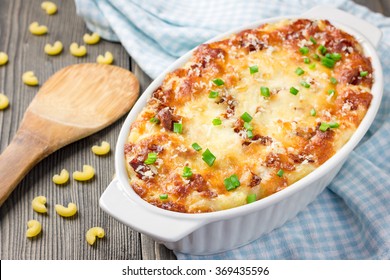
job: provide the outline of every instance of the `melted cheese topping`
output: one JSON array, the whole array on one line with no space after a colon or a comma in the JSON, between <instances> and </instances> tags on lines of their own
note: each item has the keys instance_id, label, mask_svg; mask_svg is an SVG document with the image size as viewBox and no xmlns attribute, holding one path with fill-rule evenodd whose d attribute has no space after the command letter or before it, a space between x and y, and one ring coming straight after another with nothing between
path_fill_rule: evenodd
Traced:
<instances>
[{"instance_id":1,"label":"melted cheese topping","mask_svg":"<svg viewBox=\"0 0 390 280\"><path fill-rule=\"evenodd\" d=\"M353 37L336 28L326 21L303 20L283 21L235 34L224 40L200 46L184 66L168 74L131 127L125 150L125 157L131 186L146 201L164 209L190 213L216 211L248 204L248 197L260 199L283 189L305 176L326 161L347 142L363 118L371 101L372 67L369 59L363 55L361 47ZM207 164L203 155L207 148L215 157L214 164ZM229 180L233 174L239 181L239 186L229 187ZM192 146L193 142L199 144L203 149L197 152ZM245 122L244 113L251 115L252 120ZM214 119L220 119L221 125L212 124ZM181 125L182 131L176 131L173 127ZM257 66L258 71L249 71L252 66ZM185 174L184 167L192 173ZM218 96L210 98L210 92ZM212 82L219 78L222 83ZM261 93L262 87L266 94Z\"/></svg>"}]
</instances>

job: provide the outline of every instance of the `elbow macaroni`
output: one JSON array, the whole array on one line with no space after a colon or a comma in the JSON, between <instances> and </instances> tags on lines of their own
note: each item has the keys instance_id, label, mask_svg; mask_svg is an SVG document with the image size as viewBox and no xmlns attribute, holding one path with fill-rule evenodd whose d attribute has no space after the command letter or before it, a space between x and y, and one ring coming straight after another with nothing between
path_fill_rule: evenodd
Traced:
<instances>
[{"instance_id":1,"label":"elbow macaroni","mask_svg":"<svg viewBox=\"0 0 390 280\"><path fill-rule=\"evenodd\" d=\"M102 64L112 64L112 63L114 59L112 53L107 51L103 57L103 55L99 55L97 58L97 63Z\"/></svg>"},{"instance_id":2,"label":"elbow macaroni","mask_svg":"<svg viewBox=\"0 0 390 280\"><path fill-rule=\"evenodd\" d=\"M88 244L92 245L95 243L96 239L96 237L101 238L102 238L105 236L105 232L103 228L99 227L92 227L94 228L90 228L86 233L86 240L88 243Z\"/></svg>"},{"instance_id":3,"label":"elbow macaroni","mask_svg":"<svg viewBox=\"0 0 390 280\"><path fill-rule=\"evenodd\" d=\"M9 100L7 96L2 93L0 93L0 110L6 109L9 105Z\"/></svg>"},{"instance_id":4,"label":"elbow macaroni","mask_svg":"<svg viewBox=\"0 0 390 280\"><path fill-rule=\"evenodd\" d=\"M92 45L97 44L100 40L100 36L96 33L92 33L91 35L89 34L85 34L83 37L83 41L87 44Z\"/></svg>"},{"instance_id":5,"label":"elbow macaroni","mask_svg":"<svg viewBox=\"0 0 390 280\"><path fill-rule=\"evenodd\" d=\"M33 210L39 213L47 213L47 209L45 205L47 200L45 196L36 196L32 201L32 206Z\"/></svg>"},{"instance_id":6,"label":"elbow macaroni","mask_svg":"<svg viewBox=\"0 0 390 280\"><path fill-rule=\"evenodd\" d=\"M103 140L100 146L96 145L94 145L91 149L94 154L99 155L104 155L109 153L110 151L110 144L108 142L104 141Z\"/></svg>"},{"instance_id":7,"label":"elbow macaroni","mask_svg":"<svg viewBox=\"0 0 390 280\"><path fill-rule=\"evenodd\" d=\"M22 75L22 79L25 84L31 86L35 86L39 84L38 78L35 76L33 71L27 71Z\"/></svg>"},{"instance_id":8,"label":"elbow macaroni","mask_svg":"<svg viewBox=\"0 0 390 280\"><path fill-rule=\"evenodd\" d=\"M61 53L63 49L63 45L60 41L56 41L53 45L50 44L46 44L44 48L45 53L49 55L57 55Z\"/></svg>"},{"instance_id":9,"label":"elbow macaroni","mask_svg":"<svg viewBox=\"0 0 390 280\"><path fill-rule=\"evenodd\" d=\"M70 46L70 52L73 56L80 57L85 56L87 53L86 47L84 46L80 46L76 43L72 43Z\"/></svg>"},{"instance_id":10,"label":"elbow macaroni","mask_svg":"<svg viewBox=\"0 0 390 280\"><path fill-rule=\"evenodd\" d=\"M34 237L38 235L41 231L42 230L41 223L39 221L35 220L29 220L27 223L28 230L26 232L26 237Z\"/></svg>"},{"instance_id":11,"label":"elbow macaroni","mask_svg":"<svg viewBox=\"0 0 390 280\"><path fill-rule=\"evenodd\" d=\"M62 169L60 174L55 174L53 177L53 181L54 183L59 185L67 183L69 179L69 173L66 169Z\"/></svg>"},{"instance_id":12,"label":"elbow macaroni","mask_svg":"<svg viewBox=\"0 0 390 280\"><path fill-rule=\"evenodd\" d=\"M95 170L92 166L88 165L84 165L83 167L83 171L77 171L73 172L73 178L78 181L85 181L89 180L93 178L95 174Z\"/></svg>"},{"instance_id":13,"label":"elbow macaroni","mask_svg":"<svg viewBox=\"0 0 390 280\"><path fill-rule=\"evenodd\" d=\"M34 35L43 35L47 33L48 31L48 30L47 26L43 25L39 25L39 23L37 22L32 22L29 27L29 31Z\"/></svg>"},{"instance_id":14,"label":"elbow macaroni","mask_svg":"<svg viewBox=\"0 0 390 280\"><path fill-rule=\"evenodd\" d=\"M52 2L48 1L44 1L43 3L42 1L41 8L45 10L48 15L52 15L56 13L57 11L57 6Z\"/></svg>"},{"instance_id":15,"label":"elbow macaroni","mask_svg":"<svg viewBox=\"0 0 390 280\"><path fill-rule=\"evenodd\" d=\"M64 206L59 204L55 205L55 210L57 213L58 214L63 217L70 217L76 214L77 212L77 208L76 204L72 203L69 203L67 208Z\"/></svg>"},{"instance_id":16,"label":"elbow macaroni","mask_svg":"<svg viewBox=\"0 0 390 280\"><path fill-rule=\"evenodd\" d=\"M5 65L8 61L8 55L4 52L0 52L0 66L3 65Z\"/></svg>"}]
</instances>

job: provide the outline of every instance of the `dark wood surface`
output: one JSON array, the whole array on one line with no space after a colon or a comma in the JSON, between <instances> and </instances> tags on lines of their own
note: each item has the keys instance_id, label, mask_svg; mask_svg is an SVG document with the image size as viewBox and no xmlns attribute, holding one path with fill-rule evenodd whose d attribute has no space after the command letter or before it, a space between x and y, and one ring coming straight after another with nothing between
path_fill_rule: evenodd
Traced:
<instances>
[{"instance_id":1,"label":"dark wood surface","mask_svg":"<svg viewBox=\"0 0 390 280\"><path fill-rule=\"evenodd\" d=\"M175 259L175 255L163 246L156 243L151 239L130 229L104 213L98 206L98 199L114 176L114 156L113 151L107 156L99 157L91 153L91 147L103 140L109 141L114 148L124 117L112 125L91 136L69 145L51 155L34 167L0 209L0 259ZM71 64L87 62L95 62L97 55L110 51L115 57L115 65L131 70L139 79L141 86L140 93L148 86L151 80L128 55L123 47L119 44L102 40L98 45L88 46L88 55L80 59L70 55L68 46L73 42L82 43L82 36L88 32L82 19L76 15L74 2L70 0L63 1L53 0L58 6L58 13L52 16L46 15L40 7L41 0L0 0L0 51L4 51L10 56L7 66L0 66L0 90L10 98L10 108L0 112L0 152L4 150L15 134L24 112L39 88L25 86L21 80L22 73L32 69L39 78L41 84L59 69ZM71 180L66 186L56 186L52 181L52 176L64 168L71 172L82 169L83 164L90 164L96 168L96 178L90 182L82 183ZM79 212L75 217L66 219L58 216L53 209L55 204L66 204L74 201L79 207ZM93 226L102 226L106 231L106 238L99 240L93 247L87 244L84 237L86 230ZM355 0L355 2L366 6L372 10L390 16L390 0L381 0L371 1ZM26 222L31 219L38 219L42 224L43 232L34 239L25 238ZM38 214L31 209L31 202L34 197L42 194L48 198L48 214ZM55 57L50 57L43 53L45 43L52 43L59 39L64 45L64 53ZM50 32L44 36L33 36L28 30L28 26L33 20L48 26Z\"/></svg>"}]
</instances>

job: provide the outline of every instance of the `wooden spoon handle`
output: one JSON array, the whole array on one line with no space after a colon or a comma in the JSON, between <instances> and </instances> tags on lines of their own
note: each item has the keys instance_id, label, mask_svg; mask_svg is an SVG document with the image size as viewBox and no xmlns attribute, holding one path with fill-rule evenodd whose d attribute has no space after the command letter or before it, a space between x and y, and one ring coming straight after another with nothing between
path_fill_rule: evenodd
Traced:
<instances>
[{"instance_id":1,"label":"wooden spoon handle","mask_svg":"<svg viewBox=\"0 0 390 280\"><path fill-rule=\"evenodd\" d=\"M40 139L35 135L27 130L19 130L10 144L0 156L0 206L2 205L18 184L31 169L37 163L49 154L49 148L45 142Z\"/></svg>"}]
</instances>

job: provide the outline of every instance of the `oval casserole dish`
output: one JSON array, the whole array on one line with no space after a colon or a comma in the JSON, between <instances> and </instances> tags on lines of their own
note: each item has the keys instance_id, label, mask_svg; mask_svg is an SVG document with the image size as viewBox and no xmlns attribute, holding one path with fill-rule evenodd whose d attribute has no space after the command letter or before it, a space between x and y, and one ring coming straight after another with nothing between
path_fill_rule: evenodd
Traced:
<instances>
[{"instance_id":1,"label":"oval casserole dish","mask_svg":"<svg viewBox=\"0 0 390 280\"><path fill-rule=\"evenodd\" d=\"M166 75L174 70L183 66L192 55L191 51L179 59L153 82L138 101L127 118L122 128L116 148L115 160L117 176L103 194L100 200L101 207L108 213L125 224L138 231L146 234L161 242L170 249L181 252L195 254L209 254L228 250L243 245L280 226L294 216L316 198L337 174L350 153L367 131L375 116L379 106L383 89L383 81L380 63L372 44L376 46L380 37L380 31L367 23L351 15L336 9L325 7L316 7L300 17L280 17L261 21L227 33L209 41L217 41L246 29L255 28L265 23L272 23L287 19L293 20L303 18L315 20L320 19L327 19L336 27L355 37L362 47L365 55L370 58L373 69L374 83L371 89L373 98L365 116L357 129L347 143L329 159L311 173L284 189L253 203L225 210L207 213L179 213L158 208L146 202L130 187L124 159L124 148L129 132L130 126L145 106L152 93L161 85ZM361 32L366 34L367 38L349 27L351 24ZM230 232L224 236L223 232Z\"/></svg>"}]
</instances>

